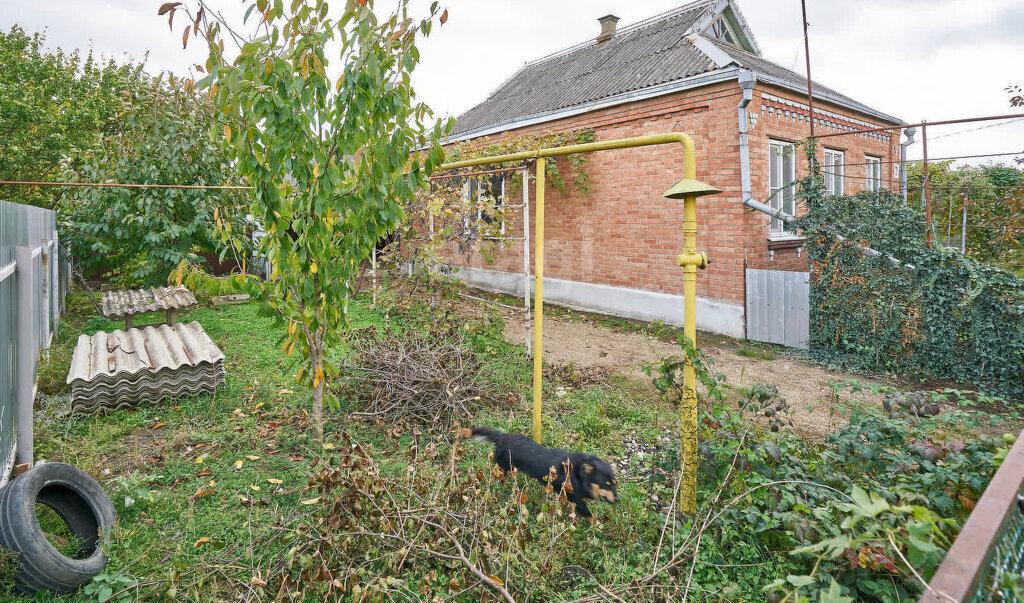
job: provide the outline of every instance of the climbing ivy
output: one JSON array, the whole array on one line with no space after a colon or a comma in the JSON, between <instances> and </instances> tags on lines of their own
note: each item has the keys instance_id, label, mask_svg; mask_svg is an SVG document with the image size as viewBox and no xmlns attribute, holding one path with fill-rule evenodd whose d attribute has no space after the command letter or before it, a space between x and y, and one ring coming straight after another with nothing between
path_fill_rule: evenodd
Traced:
<instances>
[{"instance_id":1,"label":"climbing ivy","mask_svg":"<svg viewBox=\"0 0 1024 603\"><path fill-rule=\"evenodd\" d=\"M1010 273L961 254L958 250L939 246L928 248L924 218L919 208L906 205L899 196L885 191L838 197L827 196L812 144L805 145L812 171L800 182L798 197L806 210L798 223L806 234L811 265L810 320L810 345L813 354L822 359L873 370L912 372L974 384L992 392L1024 401L1024 281Z\"/></svg>"}]
</instances>

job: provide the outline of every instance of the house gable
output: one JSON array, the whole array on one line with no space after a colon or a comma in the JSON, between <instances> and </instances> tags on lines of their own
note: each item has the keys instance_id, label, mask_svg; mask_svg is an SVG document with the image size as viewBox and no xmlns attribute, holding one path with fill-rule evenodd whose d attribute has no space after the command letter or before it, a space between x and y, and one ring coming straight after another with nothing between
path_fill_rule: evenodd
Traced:
<instances>
[{"instance_id":1,"label":"house gable","mask_svg":"<svg viewBox=\"0 0 1024 603\"><path fill-rule=\"evenodd\" d=\"M789 88L806 87L806 79L763 58L754 37L734 0L697 0L670 11L622 28L609 37L595 38L527 64L502 84L485 101L458 116L452 138L456 140L468 139L541 123L601 108L664 95L736 78L742 68L753 72L759 80ZM815 95L820 90L829 101L891 123L901 123L898 119L872 109L815 82ZM732 42L721 39L725 31Z\"/></svg>"}]
</instances>

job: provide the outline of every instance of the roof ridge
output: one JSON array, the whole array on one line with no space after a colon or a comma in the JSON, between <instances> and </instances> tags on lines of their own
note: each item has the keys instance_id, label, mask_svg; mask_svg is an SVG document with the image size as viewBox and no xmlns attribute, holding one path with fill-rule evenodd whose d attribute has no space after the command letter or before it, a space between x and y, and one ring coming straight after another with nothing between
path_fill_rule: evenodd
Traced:
<instances>
[{"instance_id":1,"label":"roof ridge","mask_svg":"<svg viewBox=\"0 0 1024 603\"><path fill-rule=\"evenodd\" d=\"M695 0L691 2L618 29L613 37L618 37L645 28L662 20L701 8L707 8L717 3L719 0ZM584 41L525 63L523 68L531 67L591 46L595 43L595 38L591 37Z\"/></svg>"}]
</instances>

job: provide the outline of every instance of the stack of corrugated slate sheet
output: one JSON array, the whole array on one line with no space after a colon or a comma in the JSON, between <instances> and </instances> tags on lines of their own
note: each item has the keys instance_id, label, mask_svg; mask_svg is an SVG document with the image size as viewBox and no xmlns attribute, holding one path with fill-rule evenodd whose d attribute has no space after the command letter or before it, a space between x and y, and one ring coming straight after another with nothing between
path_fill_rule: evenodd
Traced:
<instances>
[{"instance_id":1,"label":"stack of corrugated slate sheet","mask_svg":"<svg viewBox=\"0 0 1024 603\"><path fill-rule=\"evenodd\" d=\"M168 324L174 324L176 311L188 308L197 304L197 300L192 292L183 286L133 290L117 290L104 292L102 299L102 312L105 317L112 319L124 318L127 330L132 328L132 316L139 314L158 311L166 311Z\"/></svg>"},{"instance_id":2,"label":"stack of corrugated slate sheet","mask_svg":"<svg viewBox=\"0 0 1024 603\"><path fill-rule=\"evenodd\" d=\"M225 381L224 355L197 321L186 324L150 326L141 329L117 330L111 333L98 332L91 336L81 335L76 346L67 380L72 392L72 414L94 414L101 411L133 407L141 403L156 403L164 399L175 398L213 391Z\"/></svg>"}]
</instances>

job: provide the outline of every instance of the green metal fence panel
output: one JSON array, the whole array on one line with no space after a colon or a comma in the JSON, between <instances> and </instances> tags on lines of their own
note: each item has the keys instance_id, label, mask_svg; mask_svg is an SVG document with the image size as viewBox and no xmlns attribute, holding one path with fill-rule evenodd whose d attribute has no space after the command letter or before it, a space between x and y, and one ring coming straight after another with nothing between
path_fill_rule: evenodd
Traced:
<instances>
[{"instance_id":1,"label":"green metal fence panel","mask_svg":"<svg viewBox=\"0 0 1024 603\"><path fill-rule=\"evenodd\" d=\"M35 329L30 339L36 352L49 346L56 331L64 297L68 290L69 281L66 275L70 267L59 260L56 213L50 210L0 201L0 486L6 483L14 462L16 442L15 401L17 389L15 378L19 362L34 362L35 358L20 359L17 353L19 317L24 317L26 312L32 313ZM31 247L34 268L32 286L34 302L27 308L19 307L17 292L19 275L15 254L17 246Z\"/></svg>"}]
</instances>

